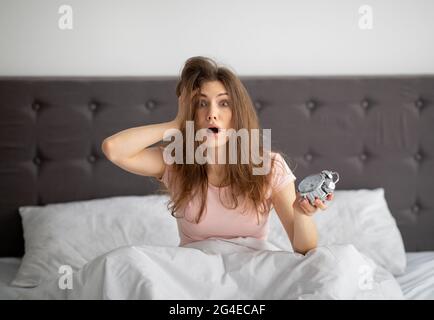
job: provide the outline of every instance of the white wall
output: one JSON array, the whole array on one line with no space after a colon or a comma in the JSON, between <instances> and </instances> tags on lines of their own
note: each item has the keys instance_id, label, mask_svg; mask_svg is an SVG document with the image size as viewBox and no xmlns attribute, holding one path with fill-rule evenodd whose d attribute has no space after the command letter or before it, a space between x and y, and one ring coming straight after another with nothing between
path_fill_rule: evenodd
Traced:
<instances>
[{"instance_id":1,"label":"white wall","mask_svg":"<svg viewBox=\"0 0 434 320\"><path fill-rule=\"evenodd\" d=\"M157 1L120 0L0 0L0 75L109 76L133 76L178 75L186 58L196 55L207 55L230 67L240 75L351 75L404 74L434 74L434 0L330 0L307 1L207 0ZM62 4L69 4L73 10L73 30L61 30L58 26L59 15L58 10ZM363 30L359 28L359 6L369 4L373 10L373 30Z\"/></svg>"}]
</instances>

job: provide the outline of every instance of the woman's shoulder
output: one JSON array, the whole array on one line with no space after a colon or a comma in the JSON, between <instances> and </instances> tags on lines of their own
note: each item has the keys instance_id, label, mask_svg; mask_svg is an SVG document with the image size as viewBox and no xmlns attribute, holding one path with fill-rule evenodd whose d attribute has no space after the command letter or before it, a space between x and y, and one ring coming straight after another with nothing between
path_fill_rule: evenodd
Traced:
<instances>
[{"instance_id":1,"label":"woman's shoulder","mask_svg":"<svg viewBox=\"0 0 434 320\"><path fill-rule=\"evenodd\" d=\"M276 159L277 158L281 158L282 156L280 152L276 151L270 151L269 153L271 157L272 158Z\"/></svg>"},{"instance_id":2,"label":"woman's shoulder","mask_svg":"<svg viewBox=\"0 0 434 320\"><path fill-rule=\"evenodd\" d=\"M278 182L282 182L282 180L296 180L296 178L293 172L284 157L280 152L271 152L270 156L273 160L274 158L274 163L272 165L272 169L270 173L271 174L273 178L271 179L277 184L281 184Z\"/></svg>"},{"instance_id":3,"label":"woman's shoulder","mask_svg":"<svg viewBox=\"0 0 434 320\"><path fill-rule=\"evenodd\" d=\"M288 165L287 162L284 157L280 152L276 151L270 151L270 158L274 160L274 164L276 165L276 164L281 166L286 165Z\"/></svg>"}]
</instances>

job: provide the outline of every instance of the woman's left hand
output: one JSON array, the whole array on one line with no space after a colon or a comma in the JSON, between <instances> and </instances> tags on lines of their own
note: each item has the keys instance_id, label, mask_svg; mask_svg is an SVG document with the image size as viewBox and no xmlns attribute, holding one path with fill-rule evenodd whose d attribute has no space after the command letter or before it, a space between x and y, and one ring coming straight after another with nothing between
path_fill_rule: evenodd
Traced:
<instances>
[{"instance_id":1,"label":"woman's left hand","mask_svg":"<svg viewBox=\"0 0 434 320\"><path fill-rule=\"evenodd\" d=\"M294 201L293 206L294 210L298 213L304 214L310 216L314 215L318 208L322 210L328 209L324 202L317 198L316 197L314 205L311 205L308 199L301 197L299 193L297 192L296 196L296 200ZM333 199L333 194L329 194L326 199L330 201L331 200Z\"/></svg>"}]
</instances>

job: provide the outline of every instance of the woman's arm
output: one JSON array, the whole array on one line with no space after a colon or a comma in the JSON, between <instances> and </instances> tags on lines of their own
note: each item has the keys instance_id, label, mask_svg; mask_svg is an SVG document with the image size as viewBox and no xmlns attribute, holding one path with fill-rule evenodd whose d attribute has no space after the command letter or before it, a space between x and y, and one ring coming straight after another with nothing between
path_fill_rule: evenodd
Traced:
<instances>
[{"instance_id":1,"label":"woman's arm","mask_svg":"<svg viewBox=\"0 0 434 320\"><path fill-rule=\"evenodd\" d=\"M316 225L312 217L304 214L294 209L294 231L295 235L293 244L294 250L302 254L306 254L310 250L316 248L318 243L318 235Z\"/></svg>"},{"instance_id":2,"label":"woman's arm","mask_svg":"<svg viewBox=\"0 0 434 320\"><path fill-rule=\"evenodd\" d=\"M165 171L165 166L163 155L161 150L158 146L154 147L149 146L163 139L165 131L171 129L179 129L179 125L175 120L163 123L131 128L119 132L112 136L105 139L102 145L103 152L110 161L119 167L131 173L144 176L152 176L160 179Z\"/></svg>"},{"instance_id":3,"label":"woman's arm","mask_svg":"<svg viewBox=\"0 0 434 320\"><path fill-rule=\"evenodd\" d=\"M184 90L178 98L178 111L174 120L166 122L131 128L121 131L105 139L102 144L102 149L104 153L110 160L114 160L130 158L135 156L140 152L150 146L162 140L166 131L170 129L180 129L182 119L184 118L185 108L185 93Z\"/></svg>"},{"instance_id":4,"label":"woman's arm","mask_svg":"<svg viewBox=\"0 0 434 320\"><path fill-rule=\"evenodd\" d=\"M173 121L130 128L119 132L105 139L102 144L102 149L107 157L108 158L115 161L121 159L129 158L134 156L144 149L162 140L164 135L165 131L174 128L179 129L179 126L175 120L171 120Z\"/></svg>"},{"instance_id":5,"label":"woman's arm","mask_svg":"<svg viewBox=\"0 0 434 320\"><path fill-rule=\"evenodd\" d=\"M283 226L286 231L295 252L305 254L310 250L317 247L318 239L318 235L316 225L312 217L313 213L318 209L315 207L310 205L307 200L301 202L299 195L295 190L295 185L293 181L277 193L272 193L272 202L276 212ZM319 200L317 200L316 205L323 210L327 207ZM330 201L333 197L329 197Z\"/></svg>"},{"instance_id":6,"label":"woman's arm","mask_svg":"<svg viewBox=\"0 0 434 320\"><path fill-rule=\"evenodd\" d=\"M149 147L162 140L166 131L170 129L180 129L185 109L183 95L178 98L178 113L174 120L166 122L130 128L119 132L105 139L104 140L101 147L103 152L109 160L118 166L127 171L135 174L160 178L164 172L165 166L162 153L159 147Z\"/></svg>"}]
</instances>

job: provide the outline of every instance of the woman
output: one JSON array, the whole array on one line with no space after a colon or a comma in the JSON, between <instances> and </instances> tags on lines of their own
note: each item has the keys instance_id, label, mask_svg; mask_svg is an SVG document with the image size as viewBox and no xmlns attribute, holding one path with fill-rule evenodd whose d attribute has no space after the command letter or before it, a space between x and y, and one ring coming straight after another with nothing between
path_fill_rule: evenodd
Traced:
<instances>
[{"instance_id":1,"label":"woman","mask_svg":"<svg viewBox=\"0 0 434 320\"><path fill-rule=\"evenodd\" d=\"M318 208L326 209L325 204L317 198L314 207L296 192L294 183L295 177L280 153L270 151L271 167L267 174L257 175L252 173L257 166L254 161L241 162L241 139L236 140L237 148L236 163L228 162L229 151L228 135L222 134L231 130L235 131L245 128L249 133L253 129L259 129L258 119L247 91L236 75L227 68L218 66L212 59L198 56L187 59L176 88L178 99L178 113L174 120L166 122L127 129L105 139L102 145L103 151L109 160L126 171L141 175L154 177L165 185L170 196L169 207L173 216L177 218L178 228L182 246L192 242L214 237L230 238L241 237L253 237L265 240L267 236L269 211L273 205L296 253L304 254L317 246L317 231L312 216ZM188 120L193 122L195 132L207 130L205 139L206 157L209 161L205 163L188 162L186 153L188 141L186 141ZM149 147L161 140L174 129L179 130L182 135L181 157L183 161L169 164L168 160L167 144L155 147ZM265 153L263 144L259 138L259 154L263 157ZM199 146L199 142L195 140L193 143L196 156ZM329 195L327 200L331 200L334 195ZM217 160L224 159L224 164Z\"/></svg>"}]
</instances>

